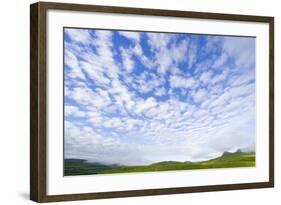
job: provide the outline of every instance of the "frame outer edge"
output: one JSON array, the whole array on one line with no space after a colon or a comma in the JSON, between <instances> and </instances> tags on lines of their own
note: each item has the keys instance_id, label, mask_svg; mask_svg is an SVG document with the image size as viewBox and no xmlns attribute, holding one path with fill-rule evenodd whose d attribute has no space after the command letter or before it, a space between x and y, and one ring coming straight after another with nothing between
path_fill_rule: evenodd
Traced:
<instances>
[{"instance_id":1,"label":"frame outer edge","mask_svg":"<svg viewBox=\"0 0 281 205\"><path fill-rule=\"evenodd\" d=\"M30 200L37 202L42 202L46 201L46 137L46 131L47 127L46 120L46 72L46 11L39 1L38 3L30 4Z\"/></svg>"},{"instance_id":2,"label":"frame outer edge","mask_svg":"<svg viewBox=\"0 0 281 205\"><path fill-rule=\"evenodd\" d=\"M269 168L269 180L271 187L274 187L275 176L274 175L275 171L274 150L275 150L274 143L274 93L274 17L271 17L269 23L269 55L270 53L269 60L269 121L270 119L269 126L269 139L270 137L269 148L270 152L269 155L269 159L270 163Z\"/></svg>"},{"instance_id":3,"label":"frame outer edge","mask_svg":"<svg viewBox=\"0 0 281 205\"><path fill-rule=\"evenodd\" d=\"M38 163L38 123L38 91L37 93L38 86L38 45L39 41L38 36L38 3L30 5L30 199L34 201L39 201L39 189L38 178L39 174Z\"/></svg>"},{"instance_id":4,"label":"frame outer edge","mask_svg":"<svg viewBox=\"0 0 281 205\"><path fill-rule=\"evenodd\" d=\"M228 20L241 21L260 22L264 22L268 23L272 17L268 16L259 16L251 15L222 13L206 12L194 11L178 10L156 9L148 8L126 7L114 6L96 5L88 4L68 3L48 2L40 2L41 5L49 9L68 10L73 10L80 11L91 12L95 9L95 12L100 12L126 14L145 15L167 17L178 17L197 18L201 19L201 18L217 20Z\"/></svg>"}]
</instances>

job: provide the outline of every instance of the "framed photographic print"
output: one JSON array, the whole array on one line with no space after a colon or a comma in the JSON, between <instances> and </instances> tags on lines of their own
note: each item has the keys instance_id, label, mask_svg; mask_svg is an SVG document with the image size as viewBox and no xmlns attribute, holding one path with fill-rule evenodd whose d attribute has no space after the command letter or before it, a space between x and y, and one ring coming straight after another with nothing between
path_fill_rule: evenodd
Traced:
<instances>
[{"instance_id":1,"label":"framed photographic print","mask_svg":"<svg viewBox=\"0 0 281 205\"><path fill-rule=\"evenodd\" d=\"M30 188L31 201L44 202L169 194L274 187L274 21L273 17L132 8L39 2L31 5L30 31L31 93Z\"/></svg>"}]
</instances>

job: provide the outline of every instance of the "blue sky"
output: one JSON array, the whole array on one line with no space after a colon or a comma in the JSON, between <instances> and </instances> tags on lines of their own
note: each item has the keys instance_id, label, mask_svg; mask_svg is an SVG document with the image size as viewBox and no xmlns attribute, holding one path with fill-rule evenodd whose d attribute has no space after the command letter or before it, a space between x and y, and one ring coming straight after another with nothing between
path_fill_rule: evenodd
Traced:
<instances>
[{"instance_id":1,"label":"blue sky","mask_svg":"<svg viewBox=\"0 0 281 205\"><path fill-rule=\"evenodd\" d=\"M129 165L147 164L159 161L173 160L180 161L195 161L204 160L219 156L225 151L235 151L239 149L246 151L255 151L255 38L249 37L241 37L164 33L116 31L88 29L64 28L64 77L65 101L64 105L65 113L65 158L84 158L90 161L109 164L113 163Z\"/></svg>"}]
</instances>

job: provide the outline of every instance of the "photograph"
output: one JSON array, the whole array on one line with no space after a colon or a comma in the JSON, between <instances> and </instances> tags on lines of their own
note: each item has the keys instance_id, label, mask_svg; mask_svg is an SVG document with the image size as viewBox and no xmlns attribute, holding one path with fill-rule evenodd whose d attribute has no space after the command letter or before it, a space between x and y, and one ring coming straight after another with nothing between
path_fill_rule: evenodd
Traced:
<instances>
[{"instance_id":1,"label":"photograph","mask_svg":"<svg viewBox=\"0 0 281 205\"><path fill-rule=\"evenodd\" d=\"M30 5L30 200L38 202L51 202L163 195L203 192L267 188L274 188L274 16L267 16L246 14L186 10L114 6L68 3L38 2Z\"/></svg>"},{"instance_id":2,"label":"photograph","mask_svg":"<svg viewBox=\"0 0 281 205\"><path fill-rule=\"evenodd\" d=\"M63 153L63 166L64 176L136 173L138 172L189 171L195 172L200 169L240 169L256 167L256 36L244 36L189 33L180 33L156 31L118 30L94 28L63 27L63 83L64 93L63 108L64 142Z\"/></svg>"}]
</instances>

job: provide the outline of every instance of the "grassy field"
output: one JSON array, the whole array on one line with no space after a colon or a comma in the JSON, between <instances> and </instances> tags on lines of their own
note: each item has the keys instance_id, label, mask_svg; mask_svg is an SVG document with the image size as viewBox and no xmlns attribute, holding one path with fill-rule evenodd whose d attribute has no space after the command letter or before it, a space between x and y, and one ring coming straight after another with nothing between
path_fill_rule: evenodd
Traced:
<instances>
[{"instance_id":1,"label":"grassy field","mask_svg":"<svg viewBox=\"0 0 281 205\"><path fill-rule=\"evenodd\" d=\"M81 175L102 174L120 173L141 172L163 171L180 170L205 169L216 168L222 168L245 167L255 167L255 153L245 153L238 151L239 152L231 153L225 152L222 156L207 161L197 162L187 162L167 161L155 163L145 166L132 166L110 165L106 165L98 163L91 163L84 160L78 159L64 159L64 172L65 176Z\"/></svg>"}]
</instances>

